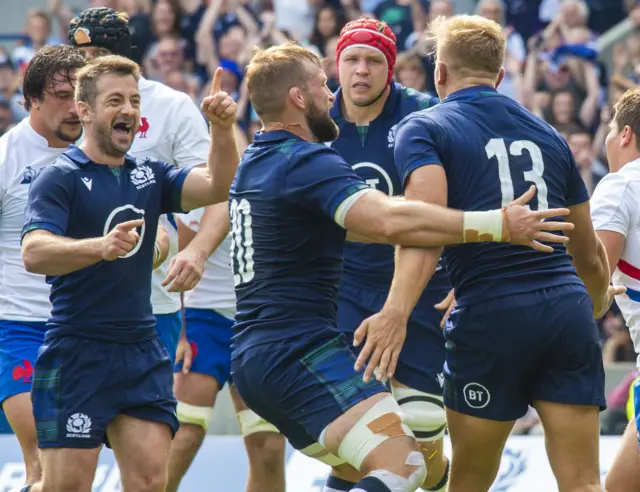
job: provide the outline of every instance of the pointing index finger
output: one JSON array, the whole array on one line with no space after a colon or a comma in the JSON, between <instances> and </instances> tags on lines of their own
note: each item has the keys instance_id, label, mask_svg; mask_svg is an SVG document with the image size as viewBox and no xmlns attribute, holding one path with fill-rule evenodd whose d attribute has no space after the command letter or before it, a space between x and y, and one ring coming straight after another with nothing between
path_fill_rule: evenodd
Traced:
<instances>
[{"instance_id":1,"label":"pointing index finger","mask_svg":"<svg viewBox=\"0 0 640 492\"><path fill-rule=\"evenodd\" d=\"M222 73L223 69L220 67L218 67L215 72L212 80L212 84L210 94L210 96L213 96L217 93L221 91Z\"/></svg>"}]
</instances>

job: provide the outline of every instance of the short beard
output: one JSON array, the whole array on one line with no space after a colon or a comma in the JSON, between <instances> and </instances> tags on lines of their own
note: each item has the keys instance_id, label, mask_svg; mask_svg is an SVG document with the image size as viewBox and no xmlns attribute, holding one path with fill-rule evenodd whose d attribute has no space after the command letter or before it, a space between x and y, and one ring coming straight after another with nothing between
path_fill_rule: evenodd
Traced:
<instances>
[{"instance_id":1,"label":"short beard","mask_svg":"<svg viewBox=\"0 0 640 492\"><path fill-rule=\"evenodd\" d=\"M95 127L94 134L97 140L97 145L102 153L111 157L120 158L124 157L126 153L130 150L133 140L133 138L130 145L124 150L114 145L111 139L113 130L111 125L104 125L100 124Z\"/></svg>"},{"instance_id":2,"label":"short beard","mask_svg":"<svg viewBox=\"0 0 640 492\"><path fill-rule=\"evenodd\" d=\"M310 102L308 111L305 115L306 121L311 132L318 142L331 142L337 139L339 135L339 129L331 117L328 112L323 114L313 102Z\"/></svg>"},{"instance_id":3,"label":"short beard","mask_svg":"<svg viewBox=\"0 0 640 492\"><path fill-rule=\"evenodd\" d=\"M74 143L75 142L79 139L82 134L82 130L81 130L74 136L59 129L58 129L54 131L54 135L60 140L64 142Z\"/></svg>"}]
</instances>

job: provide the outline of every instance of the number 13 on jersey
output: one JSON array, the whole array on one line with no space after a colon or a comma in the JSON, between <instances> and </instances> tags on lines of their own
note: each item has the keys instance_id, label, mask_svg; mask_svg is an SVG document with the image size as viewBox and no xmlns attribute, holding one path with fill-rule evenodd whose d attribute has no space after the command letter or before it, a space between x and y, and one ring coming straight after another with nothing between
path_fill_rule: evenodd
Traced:
<instances>
[{"instance_id":1,"label":"number 13 on jersey","mask_svg":"<svg viewBox=\"0 0 640 492\"><path fill-rule=\"evenodd\" d=\"M512 176L512 171L516 174L519 170L510 168L510 156L518 157L523 155L523 150L527 150L532 163L532 169L522 173L524 181L531 182L537 187L538 210L548 210L547 185L543 178L544 170L544 163L542 153L539 147L534 142L527 140L520 140L512 142L508 151L504 139L500 138L494 138L489 141L485 148L488 159L497 158L498 164L498 171L502 195L502 206L506 206L514 200L514 188Z\"/></svg>"},{"instance_id":2,"label":"number 13 on jersey","mask_svg":"<svg viewBox=\"0 0 640 492\"><path fill-rule=\"evenodd\" d=\"M230 253L233 271L234 286L250 282L254 277L253 245L251 207L249 201L243 198L239 201L235 199L231 200L230 205L230 226L231 242Z\"/></svg>"}]
</instances>

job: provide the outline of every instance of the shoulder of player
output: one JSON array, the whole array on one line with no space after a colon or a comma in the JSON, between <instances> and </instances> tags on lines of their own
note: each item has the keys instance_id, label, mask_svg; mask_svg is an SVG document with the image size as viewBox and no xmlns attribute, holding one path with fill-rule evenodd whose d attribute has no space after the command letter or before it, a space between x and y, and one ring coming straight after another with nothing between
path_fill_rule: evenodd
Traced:
<instances>
[{"instance_id":1,"label":"shoulder of player","mask_svg":"<svg viewBox=\"0 0 640 492\"><path fill-rule=\"evenodd\" d=\"M426 109L433 107L439 103L439 99L427 94L420 92L416 90L399 85L403 112L409 113Z\"/></svg>"},{"instance_id":2,"label":"shoulder of player","mask_svg":"<svg viewBox=\"0 0 640 492\"><path fill-rule=\"evenodd\" d=\"M328 156L333 156L342 159L340 153L325 143L315 143L303 141L298 141L292 148L288 161L289 165L294 165L298 163L312 159L325 158Z\"/></svg>"}]
</instances>

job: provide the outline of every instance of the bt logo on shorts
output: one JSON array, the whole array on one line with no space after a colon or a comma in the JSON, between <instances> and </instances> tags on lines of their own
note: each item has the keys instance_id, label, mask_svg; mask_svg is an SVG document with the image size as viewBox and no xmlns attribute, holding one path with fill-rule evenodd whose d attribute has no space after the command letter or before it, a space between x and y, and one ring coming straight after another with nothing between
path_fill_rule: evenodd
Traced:
<instances>
[{"instance_id":1,"label":"bt logo on shorts","mask_svg":"<svg viewBox=\"0 0 640 492\"><path fill-rule=\"evenodd\" d=\"M486 407L490 401L490 392L481 384L472 382L464 386L463 393L466 404L470 407L476 409L481 409Z\"/></svg>"},{"instance_id":2,"label":"bt logo on shorts","mask_svg":"<svg viewBox=\"0 0 640 492\"><path fill-rule=\"evenodd\" d=\"M91 424L91 419L86 415L82 413L75 413L69 417L66 426L67 433L66 437L77 438L90 438Z\"/></svg>"}]
</instances>

